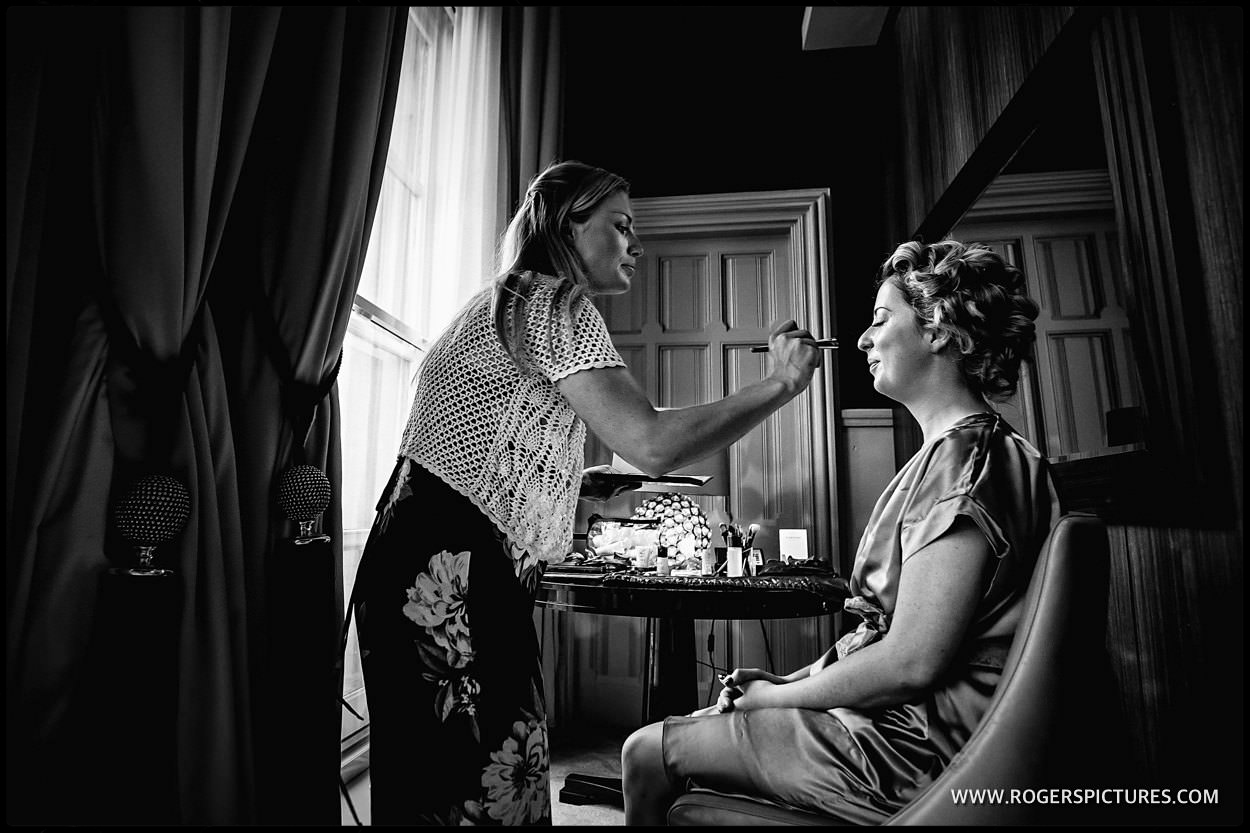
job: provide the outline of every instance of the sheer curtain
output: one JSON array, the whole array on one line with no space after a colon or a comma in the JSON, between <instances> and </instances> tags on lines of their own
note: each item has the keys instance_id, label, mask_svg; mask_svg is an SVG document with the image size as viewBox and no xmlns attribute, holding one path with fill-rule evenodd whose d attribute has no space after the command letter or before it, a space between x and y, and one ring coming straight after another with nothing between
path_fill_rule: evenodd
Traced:
<instances>
[{"instance_id":1,"label":"sheer curtain","mask_svg":"<svg viewBox=\"0 0 1250 833\"><path fill-rule=\"evenodd\" d=\"M494 247L498 232L496 200L501 111L499 74L502 7L459 7L455 28L444 48L445 60L439 62L440 75L434 141L427 162L433 187L428 205L429 257L421 266L430 293L422 316L431 333L437 333L472 294L489 279L494 269Z\"/></svg>"},{"instance_id":2,"label":"sheer curtain","mask_svg":"<svg viewBox=\"0 0 1250 833\"><path fill-rule=\"evenodd\" d=\"M419 340L433 339L473 292L488 281L494 269L494 247L500 228L497 204L501 114L499 68L501 58L502 14L501 7L459 7L452 15L440 7L410 7L404 67L380 205L358 295L413 329Z\"/></svg>"},{"instance_id":3,"label":"sheer curtain","mask_svg":"<svg viewBox=\"0 0 1250 833\"><path fill-rule=\"evenodd\" d=\"M499 233L499 166L502 114L500 76L503 9L498 7L409 7L403 67L380 202L348 333L340 378L343 445L344 576L349 593L378 498L393 465L412 394L412 385L422 352L473 293L490 281L495 266L494 247ZM352 710L343 713L342 737L348 775L354 770L351 749L360 749L369 717L353 623L345 659L344 698Z\"/></svg>"}]
</instances>

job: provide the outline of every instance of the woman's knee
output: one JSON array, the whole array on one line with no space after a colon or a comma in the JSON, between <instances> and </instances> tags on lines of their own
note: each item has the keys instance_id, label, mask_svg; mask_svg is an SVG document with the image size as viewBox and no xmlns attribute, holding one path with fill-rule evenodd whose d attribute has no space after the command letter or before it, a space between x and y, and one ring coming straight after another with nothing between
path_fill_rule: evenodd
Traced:
<instances>
[{"instance_id":1,"label":"woman's knee","mask_svg":"<svg viewBox=\"0 0 1250 833\"><path fill-rule=\"evenodd\" d=\"M657 722L643 727L633 732L626 740L622 748L622 770L636 771L643 768L662 767L662 742L663 722Z\"/></svg>"}]
</instances>

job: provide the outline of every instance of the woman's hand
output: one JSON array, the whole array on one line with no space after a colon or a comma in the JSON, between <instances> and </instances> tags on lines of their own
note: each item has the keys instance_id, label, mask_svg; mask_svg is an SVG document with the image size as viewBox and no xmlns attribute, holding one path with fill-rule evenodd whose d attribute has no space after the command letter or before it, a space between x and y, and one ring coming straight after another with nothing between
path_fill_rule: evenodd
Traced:
<instances>
[{"instance_id":1,"label":"woman's hand","mask_svg":"<svg viewBox=\"0 0 1250 833\"><path fill-rule=\"evenodd\" d=\"M609 500L625 492L637 489L641 484L641 478L637 481L622 482L618 479L610 479L604 475L617 475L621 473L609 465L601 465L583 469L579 495L581 499L600 501Z\"/></svg>"},{"instance_id":2,"label":"woman's hand","mask_svg":"<svg viewBox=\"0 0 1250 833\"><path fill-rule=\"evenodd\" d=\"M716 711L723 713L738 708L756 708L755 701L760 699L760 690L788 682L785 678L757 668L744 669L738 668L719 678L724 687L718 696Z\"/></svg>"},{"instance_id":3,"label":"woman's hand","mask_svg":"<svg viewBox=\"0 0 1250 833\"><path fill-rule=\"evenodd\" d=\"M717 701L713 709L717 713L725 713L733 710L734 707L733 702L743 694L739 689L731 688L727 686L721 690L718 696Z\"/></svg>"},{"instance_id":4,"label":"woman's hand","mask_svg":"<svg viewBox=\"0 0 1250 833\"><path fill-rule=\"evenodd\" d=\"M723 684L738 687L750 682L758 680L764 680L774 684L783 684L787 682L786 678L758 668L738 668L719 678Z\"/></svg>"},{"instance_id":5,"label":"woman's hand","mask_svg":"<svg viewBox=\"0 0 1250 833\"><path fill-rule=\"evenodd\" d=\"M652 477L662 475L724 449L741 438L808 386L815 369L821 365L821 356L808 330L798 328L793 320L787 320L774 327L769 342L773 368L767 377L746 385L720 400L678 408L657 410L627 367L590 368L571 374L557 382L558 390L589 430L601 438L611 438L611 448L632 465Z\"/></svg>"},{"instance_id":6,"label":"woman's hand","mask_svg":"<svg viewBox=\"0 0 1250 833\"><path fill-rule=\"evenodd\" d=\"M769 353L773 363L772 376L797 392L807 387L816 369L821 366L822 360L821 352L814 344L814 338L808 330L799 328L794 320L786 320L778 324L773 330L769 340Z\"/></svg>"}]
</instances>

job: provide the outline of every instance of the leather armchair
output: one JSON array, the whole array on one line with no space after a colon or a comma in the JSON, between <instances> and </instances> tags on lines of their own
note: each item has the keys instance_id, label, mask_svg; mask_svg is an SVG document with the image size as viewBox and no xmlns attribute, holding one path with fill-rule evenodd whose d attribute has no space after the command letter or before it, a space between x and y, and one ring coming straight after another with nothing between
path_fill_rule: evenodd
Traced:
<instances>
[{"instance_id":1,"label":"leather armchair","mask_svg":"<svg viewBox=\"0 0 1250 833\"><path fill-rule=\"evenodd\" d=\"M977 730L940 776L903 809L884 822L893 825L997 825L1078 822L1096 823L1099 815L1113 813L1115 808L1091 802L1038 801L954 803L952 790L1019 790L1021 799L1036 798L1035 790L1106 787L1121 769L1112 761L1119 747L1113 733L1117 727L1105 647L1109 565L1109 548L1105 524L1094 515L1064 514L1043 545L1027 594L1024 611L997 690ZM766 800L696 788L681 796L669 810L668 824L684 826L798 825L824 826L846 824L838 819L791 809Z\"/></svg>"}]
</instances>

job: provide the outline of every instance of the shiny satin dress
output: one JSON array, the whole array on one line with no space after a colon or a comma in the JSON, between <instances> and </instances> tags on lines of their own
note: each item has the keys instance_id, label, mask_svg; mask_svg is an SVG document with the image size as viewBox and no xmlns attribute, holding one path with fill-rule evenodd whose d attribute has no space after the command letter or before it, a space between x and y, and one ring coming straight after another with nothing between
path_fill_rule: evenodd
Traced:
<instances>
[{"instance_id":1,"label":"shiny satin dress","mask_svg":"<svg viewBox=\"0 0 1250 833\"><path fill-rule=\"evenodd\" d=\"M900 573L905 560L950 530L961 515L973 521L989 541L996 563L986 574L974 618L958 656L936 688L910 703L872 710L775 708L669 718L664 723L663 758L672 780L767 799L793 808L832 816L853 824L878 824L899 810L939 775L974 731L993 696L1039 550L1061 509L1044 457L994 412L968 416L925 444L895 476L875 506L856 554L846 609L864 620L818 661L817 668L887 636L896 601Z\"/></svg>"}]
</instances>

